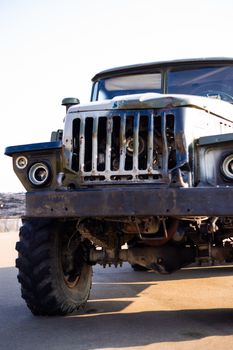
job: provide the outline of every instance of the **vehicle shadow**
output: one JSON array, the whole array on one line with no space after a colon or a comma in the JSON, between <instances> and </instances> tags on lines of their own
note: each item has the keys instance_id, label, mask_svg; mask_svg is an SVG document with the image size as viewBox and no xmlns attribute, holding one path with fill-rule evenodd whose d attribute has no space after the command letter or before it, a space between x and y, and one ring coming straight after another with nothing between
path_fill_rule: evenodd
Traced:
<instances>
[{"instance_id":1,"label":"vehicle shadow","mask_svg":"<svg viewBox=\"0 0 233 350\"><path fill-rule=\"evenodd\" d=\"M1 327L0 333L2 349L8 349L12 347L16 350L22 349L27 350L52 349L75 349L86 350L123 348L145 346L152 344L185 342L189 341L198 340L208 337L219 336L233 336L233 309L220 309L202 310L196 309L173 311L152 311L128 313L104 314L93 316L84 315L86 316L79 315L67 317L34 317L26 311L19 307L13 311L17 313L24 313L24 318L17 322L17 327L7 331L2 332L5 327ZM108 308L112 303L112 310L115 310L115 302L108 302ZM13 327L16 322L14 320Z\"/></svg>"},{"instance_id":2,"label":"vehicle shadow","mask_svg":"<svg viewBox=\"0 0 233 350\"><path fill-rule=\"evenodd\" d=\"M28 350L47 349L51 350L68 349L78 349L87 350L146 346L150 344L159 344L165 342L183 342L202 339L206 337L221 336L233 336L233 308L195 309L192 304L188 310L164 310L152 311L138 310L127 311L127 307L132 304L132 299L135 298L152 284L157 285L161 280L188 278L203 278L229 276L231 271L231 267L214 268L212 273L204 269L184 270L170 276L161 276L150 273L134 273L129 266L116 273L113 277L113 268L105 271L96 268L92 293L85 314L79 313L64 317L34 317L27 308L20 296L19 286L16 279L17 270L13 268L0 268L0 282L1 286L0 293L0 329L1 349L8 349L13 348L17 350L21 349ZM125 291L124 285L129 285Z\"/></svg>"}]
</instances>

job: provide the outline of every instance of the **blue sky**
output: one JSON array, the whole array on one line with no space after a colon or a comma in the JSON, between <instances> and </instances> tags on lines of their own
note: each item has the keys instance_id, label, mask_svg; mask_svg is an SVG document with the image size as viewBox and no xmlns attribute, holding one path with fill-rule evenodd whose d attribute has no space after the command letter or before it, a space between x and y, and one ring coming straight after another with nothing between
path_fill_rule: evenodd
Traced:
<instances>
[{"instance_id":1,"label":"blue sky","mask_svg":"<svg viewBox=\"0 0 233 350\"><path fill-rule=\"evenodd\" d=\"M62 97L71 96L78 97L83 103L89 100L92 76L104 69L128 64L193 57L233 57L232 35L233 31L233 0L191 0L81 0L41 0L36 2L28 0L0 0L0 94L1 98L0 109L0 192L13 192L23 190L12 169L11 159L3 155L5 146L28 143L48 141L52 130L61 128L65 111L61 104Z\"/></svg>"}]
</instances>

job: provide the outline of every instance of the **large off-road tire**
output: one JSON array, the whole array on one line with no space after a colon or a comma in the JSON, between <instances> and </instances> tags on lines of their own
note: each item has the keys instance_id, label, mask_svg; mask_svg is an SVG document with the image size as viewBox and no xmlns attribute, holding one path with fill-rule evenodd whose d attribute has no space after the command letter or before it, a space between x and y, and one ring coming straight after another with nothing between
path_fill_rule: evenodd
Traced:
<instances>
[{"instance_id":1,"label":"large off-road tire","mask_svg":"<svg viewBox=\"0 0 233 350\"><path fill-rule=\"evenodd\" d=\"M19 270L18 279L21 285L21 293L32 313L36 315L65 315L84 307L89 296L92 279L92 267L86 263L86 257L88 253L88 242L81 242L80 238L75 229L74 223L59 223L58 221L43 219L32 219L28 220L24 220L23 225L20 229L20 241L15 245L19 255L16 261L16 266Z\"/></svg>"}]
</instances>

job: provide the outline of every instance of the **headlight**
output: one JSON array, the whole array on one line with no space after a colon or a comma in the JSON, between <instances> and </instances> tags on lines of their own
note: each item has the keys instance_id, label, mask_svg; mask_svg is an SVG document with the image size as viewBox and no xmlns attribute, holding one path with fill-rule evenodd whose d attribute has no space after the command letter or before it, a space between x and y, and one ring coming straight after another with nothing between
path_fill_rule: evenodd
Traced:
<instances>
[{"instance_id":1,"label":"headlight","mask_svg":"<svg viewBox=\"0 0 233 350\"><path fill-rule=\"evenodd\" d=\"M228 179L233 180L233 154L231 154L224 158L223 162L222 163L222 171L224 176Z\"/></svg>"},{"instance_id":2,"label":"headlight","mask_svg":"<svg viewBox=\"0 0 233 350\"><path fill-rule=\"evenodd\" d=\"M19 156L15 161L16 167L21 170L25 168L26 168L26 167L28 163L28 161L26 157L24 156Z\"/></svg>"},{"instance_id":3,"label":"headlight","mask_svg":"<svg viewBox=\"0 0 233 350\"><path fill-rule=\"evenodd\" d=\"M31 166L29 170L28 175L29 180L33 185L38 186L45 185L49 181L51 173L49 168L45 163L39 162L41 163L36 163Z\"/></svg>"}]
</instances>

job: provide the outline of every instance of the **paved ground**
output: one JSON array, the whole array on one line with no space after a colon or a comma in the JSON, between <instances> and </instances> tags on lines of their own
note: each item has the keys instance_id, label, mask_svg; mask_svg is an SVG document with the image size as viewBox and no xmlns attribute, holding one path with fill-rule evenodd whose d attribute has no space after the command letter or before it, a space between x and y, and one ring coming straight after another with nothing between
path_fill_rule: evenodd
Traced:
<instances>
[{"instance_id":1,"label":"paved ground","mask_svg":"<svg viewBox=\"0 0 233 350\"><path fill-rule=\"evenodd\" d=\"M0 350L35 350L40 349L57 350L130 349L159 349L186 350L233 349L233 267L225 267L198 269L186 269L167 277L149 273L132 272L130 266L126 264L122 269L107 269L95 268L93 287L86 314L67 317L35 317L29 312L20 296L19 286L16 278L17 272L14 266L14 247L17 236L15 233L0 233Z\"/></svg>"}]
</instances>

